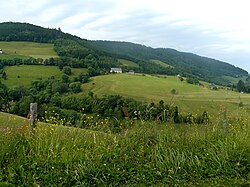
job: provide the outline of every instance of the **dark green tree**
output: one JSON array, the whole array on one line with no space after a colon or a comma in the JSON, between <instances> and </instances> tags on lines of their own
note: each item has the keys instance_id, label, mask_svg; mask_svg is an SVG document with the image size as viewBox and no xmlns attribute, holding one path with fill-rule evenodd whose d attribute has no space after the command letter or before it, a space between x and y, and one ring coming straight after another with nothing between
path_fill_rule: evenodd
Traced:
<instances>
[{"instance_id":1,"label":"dark green tree","mask_svg":"<svg viewBox=\"0 0 250 187\"><path fill-rule=\"evenodd\" d=\"M241 92L245 92L245 83L241 80L239 80L236 86L237 91Z\"/></svg>"},{"instance_id":2,"label":"dark green tree","mask_svg":"<svg viewBox=\"0 0 250 187\"><path fill-rule=\"evenodd\" d=\"M5 85L0 82L0 111L4 111L6 112L8 111L10 106L9 104L8 89Z\"/></svg>"},{"instance_id":3,"label":"dark green tree","mask_svg":"<svg viewBox=\"0 0 250 187\"><path fill-rule=\"evenodd\" d=\"M9 90L9 99L13 101L18 101L23 97L29 95L29 91L23 86L18 86L20 87L15 87Z\"/></svg>"},{"instance_id":4,"label":"dark green tree","mask_svg":"<svg viewBox=\"0 0 250 187\"><path fill-rule=\"evenodd\" d=\"M67 92L69 87L68 88L68 84L60 82L53 82L52 87L52 93L54 93L58 92L60 94L66 93Z\"/></svg>"},{"instance_id":5,"label":"dark green tree","mask_svg":"<svg viewBox=\"0 0 250 187\"><path fill-rule=\"evenodd\" d=\"M78 93L81 92L81 83L79 82L72 82L74 83L70 83L69 86L70 90L74 93Z\"/></svg>"},{"instance_id":6,"label":"dark green tree","mask_svg":"<svg viewBox=\"0 0 250 187\"><path fill-rule=\"evenodd\" d=\"M69 76L65 74L64 73L61 77L61 81L64 83L68 83L69 81Z\"/></svg>"},{"instance_id":7,"label":"dark green tree","mask_svg":"<svg viewBox=\"0 0 250 187\"><path fill-rule=\"evenodd\" d=\"M2 73L2 77L5 81L7 79L7 75L5 71Z\"/></svg>"},{"instance_id":8,"label":"dark green tree","mask_svg":"<svg viewBox=\"0 0 250 187\"><path fill-rule=\"evenodd\" d=\"M65 73L67 75L71 75L72 73L71 68L66 66L67 67L63 67L63 73Z\"/></svg>"}]
</instances>

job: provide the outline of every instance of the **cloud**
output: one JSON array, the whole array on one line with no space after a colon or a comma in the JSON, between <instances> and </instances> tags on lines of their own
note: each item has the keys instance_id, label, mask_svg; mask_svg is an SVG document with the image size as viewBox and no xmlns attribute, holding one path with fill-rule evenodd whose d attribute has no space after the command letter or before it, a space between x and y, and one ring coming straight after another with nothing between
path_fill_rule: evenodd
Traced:
<instances>
[{"instance_id":1,"label":"cloud","mask_svg":"<svg viewBox=\"0 0 250 187\"><path fill-rule=\"evenodd\" d=\"M250 48L250 25L247 23L250 16L248 9L249 5L249 0L233 0L229 1L223 0L206 0L202 1L198 0L191 0L187 1L181 0L112 0L76 0L72 1L60 0L41 0L37 1L27 0L10 0L1 2L0 13L0 22L11 21L27 22L46 27L51 27L55 28L59 27L64 31L88 39L99 40L114 40L135 42L154 47L174 48L181 51L191 52L229 62L246 69L250 72L250 62L249 64Z\"/></svg>"}]
</instances>

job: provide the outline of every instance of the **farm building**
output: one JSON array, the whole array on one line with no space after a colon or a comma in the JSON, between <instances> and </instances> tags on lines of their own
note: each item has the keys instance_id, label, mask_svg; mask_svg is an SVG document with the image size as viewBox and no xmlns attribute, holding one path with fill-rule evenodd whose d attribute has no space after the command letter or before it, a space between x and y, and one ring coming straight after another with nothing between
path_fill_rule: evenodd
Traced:
<instances>
[{"instance_id":1,"label":"farm building","mask_svg":"<svg viewBox=\"0 0 250 187\"><path fill-rule=\"evenodd\" d=\"M122 73L122 69L120 68L111 68L110 72L113 73Z\"/></svg>"},{"instance_id":2,"label":"farm building","mask_svg":"<svg viewBox=\"0 0 250 187\"><path fill-rule=\"evenodd\" d=\"M0 54L3 54L3 52L1 48L0 50Z\"/></svg>"},{"instance_id":3,"label":"farm building","mask_svg":"<svg viewBox=\"0 0 250 187\"><path fill-rule=\"evenodd\" d=\"M130 70L129 69L128 74L135 74L134 70Z\"/></svg>"},{"instance_id":4,"label":"farm building","mask_svg":"<svg viewBox=\"0 0 250 187\"><path fill-rule=\"evenodd\" d=\"M218 89L217 85L213 84L215 83L210 83L208 86L209 89L213 90L217 90Z\"/></svg>"}]
</instances>

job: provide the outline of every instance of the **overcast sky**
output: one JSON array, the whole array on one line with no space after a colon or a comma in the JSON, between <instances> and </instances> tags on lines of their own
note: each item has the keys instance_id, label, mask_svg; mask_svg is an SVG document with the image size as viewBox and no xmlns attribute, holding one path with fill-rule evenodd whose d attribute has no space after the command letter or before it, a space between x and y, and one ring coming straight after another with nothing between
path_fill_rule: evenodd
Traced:
<instances>
[{"instance_id":1,"label":"overcast sky","mask_svg":"<svg viewBox=\"0 0 250 187\"><path fill-rule=\"evenodd\" d=\"M181 51L190 52L224 61L246 70L250 73L250 9L250 0L7 0L1 1L0 12L0 22L5 22L9 21L18 22L26 22L45 27L56 28L60 27L62 31L76 35L86 39L97 40L106 40L127 41L141 44L153 47L173 48Z\"/></svg>"}]
</instances>

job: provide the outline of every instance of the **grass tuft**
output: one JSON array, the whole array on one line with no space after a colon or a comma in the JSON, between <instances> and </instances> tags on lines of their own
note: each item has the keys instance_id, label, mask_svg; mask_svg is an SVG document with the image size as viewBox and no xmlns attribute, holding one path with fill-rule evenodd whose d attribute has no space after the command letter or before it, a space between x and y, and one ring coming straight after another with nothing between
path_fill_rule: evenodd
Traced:
<instances>
[{"instance_id":1,"label":"grass tuft","mask_svg":"<svg viewBox=\"0 0 250 187\"><path fill-rule=\"evenodd\" d=\"M249 121L235 121L235 123L229 124L225 127L219 119L218 122L208 125L181 125L165 124L157 122L146 122L134 121L133 125L117 134L105 133L91 130L87 130L39 123L34 134L29 133L28 128L24 128L24 124L13 126L6 131L1 131L0 142L0 180L2 184L18 186L139 186L244 186L250 185L250 132ZM8 123L12 123L9 119Z\"/></svg>"}]
</instances>

